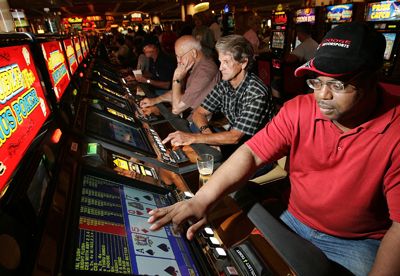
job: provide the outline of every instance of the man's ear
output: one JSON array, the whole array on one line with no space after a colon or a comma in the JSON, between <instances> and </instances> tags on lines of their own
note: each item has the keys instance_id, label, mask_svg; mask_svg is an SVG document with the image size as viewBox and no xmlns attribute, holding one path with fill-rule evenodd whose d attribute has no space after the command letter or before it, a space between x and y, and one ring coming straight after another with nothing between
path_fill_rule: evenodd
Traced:
<instances>
[{"instance_id":1,"label":"man's ear","mask_svg":"<svg viewBox=\"0 0 400 276\"><path fill-rule=\"evenodd\" d=\"M241 66L243 70L247 67L249 60L248 58L243 58L242 63L241 61Z\"/></svg>"}]
</instances>

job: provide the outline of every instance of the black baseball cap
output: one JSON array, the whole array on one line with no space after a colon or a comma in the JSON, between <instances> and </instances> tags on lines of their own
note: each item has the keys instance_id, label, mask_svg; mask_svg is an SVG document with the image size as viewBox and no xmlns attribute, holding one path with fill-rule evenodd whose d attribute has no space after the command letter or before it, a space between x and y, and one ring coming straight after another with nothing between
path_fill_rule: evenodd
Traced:
<instances>
[{"instance_id":1,"label":"black baseball cap","mask_svg":"<svg viewBox=\"0 0 400 276\"><path fill-rule=\"evenodd\" d=\"M327 33L318 47L314 58L309 61L295 70L295 76L301 76L310 71L314 72L318 74L330 77L337 77L354 74L363 71L376 71L383 65L383 57L386 45L386 41L383 35L366 24L362 22L352 22L340 25L334 28Z\"/></svg>"}]
</instances>

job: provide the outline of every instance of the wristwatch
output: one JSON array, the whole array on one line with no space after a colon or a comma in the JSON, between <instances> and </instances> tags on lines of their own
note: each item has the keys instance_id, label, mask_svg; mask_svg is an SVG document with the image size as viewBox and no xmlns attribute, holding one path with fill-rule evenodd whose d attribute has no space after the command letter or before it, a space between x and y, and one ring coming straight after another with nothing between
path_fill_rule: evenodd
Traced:
<instances>
[{"instance_id":1,"label":"wristwatch","mask_svg":"<svg viewBox=\"0 0 400 276\"><path fill-rule=\"evenodd\" d=\"M151 79L147 79L146 82L146 83L150 84L151 83Z\"/></svg>"},{"instance_id":2,"label":"wristwatch","mask_svg":"<svg viewBox=\"0 0 400 276\"><path fill-rule=\"evenodd\" d=\"M210 129L210 126L208 125L204 125L200 127L199 130L201 133L206 129L208 129L206 128Z\"/></svg>"}]
</instances>

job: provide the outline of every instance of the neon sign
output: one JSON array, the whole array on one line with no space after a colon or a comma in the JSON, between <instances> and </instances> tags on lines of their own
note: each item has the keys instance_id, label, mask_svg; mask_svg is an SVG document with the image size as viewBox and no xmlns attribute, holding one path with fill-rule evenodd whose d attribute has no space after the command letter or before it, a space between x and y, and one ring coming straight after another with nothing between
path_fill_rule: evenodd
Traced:
<instances>
[{"instance_id":1,"label":"neon sign","mask_svg":"<svg viewBox=\"0 0 400 276\"><path fill-rule=\"evenodd\" d=\"M49 115L50 111L45 99L43 91L36 70L29 47L25 45L20 46L13 46L0 48L0 191L2 191L9 180L20 161L41 127Z\"/></svg>"},{"instance_id":2,"label":"neon sign","mask_svg":"<svg viewBox=\"0 0 400 276\"><path fill-rule=\"evenodd\" d=\"M68 72L67 67L61 45L61 43L57 41L46 42L41 44L42 51L46 61L46 65L52 81L54 91L58 102L59 102L68 85L70 81L70 77Z\"/></svg>"},{"instance_id":3,"label":"neon sign","mask_svg":"<svg viewBox=\"0 0 400 276\"><path fill-rule=\"evenodd\" d=\"M366 20L369 21L390 21L399 20L400 18L400 2L390 1L385 1L383 2L370 3L369 2L367 11L368 9Z\"/></svg>"}]
</instances>

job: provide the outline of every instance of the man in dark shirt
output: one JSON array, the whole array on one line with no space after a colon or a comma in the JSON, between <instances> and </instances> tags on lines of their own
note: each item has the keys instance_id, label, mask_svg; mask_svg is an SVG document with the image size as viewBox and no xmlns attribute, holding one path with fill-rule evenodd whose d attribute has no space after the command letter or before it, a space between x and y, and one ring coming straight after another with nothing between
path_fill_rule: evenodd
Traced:
<instances>
[{"instance_id":1,"label":"man in dark shirt","mask_svg":"<svg viewBox=\"0 0 400 276\"><path fill-rule=\"evenodd\" d=\"M156 94L160 95L171 89L171 83L172 79L176 66L176 61L174 57L167 54L162 51L159 46L159 42L157 37L153 36L149 36L144 39L143 44L143 51L145 55L150 61L149 72L143 72L143 75L139 75L135 76L137 81L142 83L146 83L152 86L155 90Z\"/></svg>"},{"instance_id":2,"label":"man in dark shirt","mask_svg":"<svg viewBox=\"0 0 400 276\"><path fill-rule=\"evenodd\" d=\"M235 148L257 132L268 121L274 116L275 110L270 89L266 87L260 79L252 73L248 72L248 68L252 65L254 55L252 46L243 36L237 35L224 36L217 42L216 46L221 64L220 69L222 76L222 81L218 83L205 99L201 106L196 109L193 115L193 121L200 131L200 133L186 133L179 131L170 134L162 143L166 143L170 141L172 145L188 145L194 143L204 143L214 145L225 145L222 149L226 157ZM213 133L209 127L208 120L212 114L218 112L223 112L229 123L225 131ZM226 145L234 145L232 147L226 147Z\"/></svg>"}]
</instances>

